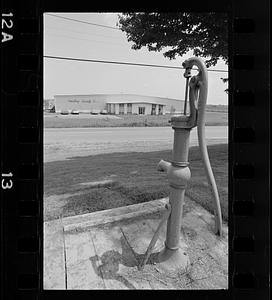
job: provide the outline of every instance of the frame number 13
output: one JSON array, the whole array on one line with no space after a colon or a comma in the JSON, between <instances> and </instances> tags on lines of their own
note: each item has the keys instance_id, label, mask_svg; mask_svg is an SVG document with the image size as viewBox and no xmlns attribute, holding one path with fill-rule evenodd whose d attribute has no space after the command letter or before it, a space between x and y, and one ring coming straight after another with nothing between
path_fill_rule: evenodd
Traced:
<instances>
[{"instance_id":1,"label":"frame number 13","mask_svg":"<svg viewBox=\"0 0 272 300\"><path fill-rule=\"evenodd\" d=\"M13 181L12 178L13 174L11 172L7 174L3 173L1 175L2 179L1 181L1 185L2 189L11 189L13 185Z\"/></svg>"}]
</instances>

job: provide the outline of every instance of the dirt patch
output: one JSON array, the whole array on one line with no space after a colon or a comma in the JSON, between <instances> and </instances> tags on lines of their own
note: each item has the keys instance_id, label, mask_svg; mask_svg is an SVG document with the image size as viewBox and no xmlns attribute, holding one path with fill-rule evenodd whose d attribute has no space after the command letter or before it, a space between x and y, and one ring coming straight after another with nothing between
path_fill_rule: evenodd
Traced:
<instances>
[{"instance_id":1,"label":"dirt patch","mask_svg":"<svg viewBox=\"0 0 272 300\"><path fill-rule=\"evenodd\" d=\"M82 194L79 192L75 193L68 193L61 195L52 195L44 198L44 203L46 203L46 205L44 205L44 221L48 221L51 220L56 219L63 215L63 211L65 206L67 203L69 198L72 197Z\"/></svg>"},{"instance_id":2,"label":"dirt patch","mask_svg":"<svg viewBox=\"0 0 272 300\"><path fill-rule=\"evenodd\" d=\"M169 196L169 186L165 173L156 171L156 166L159 160L163 158L167 160L171 158L171 151L140 152L122 153L103 154L85 157L76 157L70 160L53 162L44 165L44 187L45 195L44 208L47 204L51 207L44 209L49 213L52 207L52 216L59 218L58 212L64 216L74 215L122 206L150 201ZM198 147L192 147L190 150L190 168L192 173L192 177L186 190L186 195L204 207L211 212L213 212L213 197L209 187L206 182L206 176ZM226 221L228 217L227 154L227 145L210 145L208 148L219 192L223 217ZM107 182L113 181L112 184L104 186L92 186L94 182ZM190 204L184 206L184 214L190 213L191 208ZM54 202L49 196L59 195ZM71 196L62 197L62 194Z\"/></svg>"}]
</instances>

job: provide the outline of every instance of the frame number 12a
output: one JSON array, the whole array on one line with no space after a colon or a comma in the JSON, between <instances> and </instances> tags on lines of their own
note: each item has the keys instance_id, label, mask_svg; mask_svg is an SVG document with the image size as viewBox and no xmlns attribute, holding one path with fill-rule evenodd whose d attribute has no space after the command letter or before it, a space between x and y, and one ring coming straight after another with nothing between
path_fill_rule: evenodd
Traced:
<instances>
[{"instance_id":1,"label":"frame number 12a","mask_svg":"<svg viewBox=\"0 0 272 300\"><path fill-rule=\"evenodd\" d=\"M9 12L11 13L2 13L1 26L2 32L2 38L1 42L3 43L13 39L13 35L11 33L13 25L13 20L12 22L13 14L13 13Z\"/></svg>"}]
</instances>

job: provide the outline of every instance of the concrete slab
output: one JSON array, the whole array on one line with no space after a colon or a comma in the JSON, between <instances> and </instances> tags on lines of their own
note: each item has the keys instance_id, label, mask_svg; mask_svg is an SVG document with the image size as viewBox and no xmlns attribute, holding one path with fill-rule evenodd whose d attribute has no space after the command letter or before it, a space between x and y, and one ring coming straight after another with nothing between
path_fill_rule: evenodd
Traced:
<instances>
[{"instance_id":1,"label":"concrete slab","mask_svg":"<svg viewBox=\"0 0 272 300\"><path fill-rule=\"evenodd\" d=\"M100 271L104 280L107 289L151 289L150 285L139 278L141 280L134 280L133 275L137 270L138 261L131 250L120 229L118 226L115 226L111 228L96 229L91 231L91 232L97 255L93 260L95 268Z\"/></svg>"},{"instance_id":2,"label":"concrete slab","mask_svg":"<svg viewBox=\"0 0 272 300\"><path fill-rule=\"evenodd\" d=\"M44 249L54 250L52 249L62 248L62 250L64 246L63 244L64 240L63 239L63 227L62 220L60 219L56 220L47 222L44 222L44 238L43 243Z\"/></svg>"},{"instance_id":3,"label":"concrete slab","mask_svg":"<svg viewBox=\"0 0 272 300\"><path fill-rule=\"evenodd\" d=\"M95 250L91 236L89 232L85 232L78 234L66 234L65 237L66 262L67 276L67 289L89 290L90 289L105 289L105 285L102 277L97 274L95 269L92 267L92 263L91 258L96 256Z\"/></svg>"},{"instance_id":4,"label":"concrete slab","mask_svg":"<svg viewBox=\"0 0 272 300\"><path fill-rule=\"evenodd\" d=\"M150 223L154 223L157 225L157 220L144 218L143 219L137 220L129 224L122 225L121 229L130 246L133 250L139 264L142 260L145 253L155 232ZM156 243L152 252L153 253L159 252L163 248L164 244L164 240L159 239ZM152 226L155 228L157 226Z\"/></svg>"},{"instance_id":5,"label":"concrete slab","mask_svg":"<svg viewBox=\"0 0 272 300\"><path fill-rule=\"evenodd\" d=\"M66 271L65 276L67 289L178 289L228 289L228 231L227 224L223 224L223 236L219 238L214 233L214 217L203 208L187 197L185 201L181 234L181 245L189 257L191 266L185 271L177 270L166 270L154 259L157 254L164 246L166 231L166 222L163 227L158 240L147 263L142 271L138 271L138 266L143 257L155 231L159 223L167 199L153 201L139 205L99 212L85 216L70 217L63 220L63 230L66 225L66 231L64 231ZM60 249L61 243L55 248L53 241L49 241L59 236L53 231L57 224L51 226L52 232L44 237L49 239L45 248L47 259L54 255L54 249ZM47 274L47 287L55 288L51 278L49 281ZM53 261L47 268L55 268ZM49 270L49 274L52 274L53 270ZM149 210L148 214L142 211Z\"/></svg>"},{"instance_id":6,"label":"concrete slab","mask_svg":"<svg viewBox=\"0 0 272 300\"><path fill-rule=\"evenodd\" d=\"M51 250L45 250L44 253L44 261L43 270L44 274L43 279L43 287L45 290L48 289L53 289L62 290L66 289L65 269L65 265L64 252L59 251L59 249Z\"/></svg>"},{"instance_id":7,"label":"concrete slab","mask_svg":"<svg viewBox=\"0 0 272 300\"><path fill-rule=\"evenodd\" d=\"M65 252L64 241L63 228L61 220L56 220L49 222L44 222L44 246L43 271L44 275L43 279L43 283L44 289L66 289L66 282L65 259Z\"/></svg>"}]
</instances>

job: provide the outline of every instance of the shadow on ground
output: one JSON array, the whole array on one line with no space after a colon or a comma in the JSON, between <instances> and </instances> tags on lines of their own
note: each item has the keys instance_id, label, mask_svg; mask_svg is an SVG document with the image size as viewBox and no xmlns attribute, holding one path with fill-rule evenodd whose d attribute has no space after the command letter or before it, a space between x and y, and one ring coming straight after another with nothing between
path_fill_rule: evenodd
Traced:
<instances>
[{"instance_id":1,"label":"shadow on ground","mask_svg":"<svg viewBox=\"0 0 272 300\"><path fill-rule=\"evenodd\" d=\"M51 220L56 218L82 214L102 210L150 201L161 198L167 197L169 193L169 186L165 173L156 171L156 166L160 159L171 160L171 150L163 151L118 153L102 154L84 157L74 157L68 160L62 161L49 162L44 164L44 186L45 196L44 205L46 220ZM189 157L192 176L186 191L186 194L191 198L211 212L213 212L213 205L211 201L211 192L209 189L205 172L198 147L191 147ZM222 210L224 220L228 219L228 144L208 145L209 153L213 170L219 191ZM83 185L83 183L110 179L115 181L111 186L95 188ZM60 204L60 198L63 194L68 196Z\"/></svg>"},{"instance_id":2,"label":"shadow on ground","mask_svg":"<svg viewBox=\"0 0 272 300\"><path fill-rule=\"evenodd\" d=\"M145 255L134 252L124 237L123 235L120 240L121 245L122 249L121 255L118 251L112 250L106 251L100 256L96 255L89 258L91 262L96 274L100 277L105 280L116 280L120 282L130 289L136 289L136 287L123 276L118 273L121 264L126 267L138 267L140 263L143 259ZM151 254L146 264L154 264L155 263L158 252Z\"/></svg>"}]
</instances>

